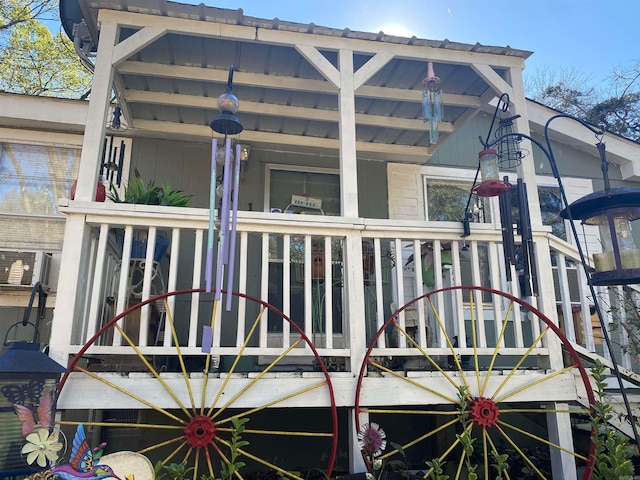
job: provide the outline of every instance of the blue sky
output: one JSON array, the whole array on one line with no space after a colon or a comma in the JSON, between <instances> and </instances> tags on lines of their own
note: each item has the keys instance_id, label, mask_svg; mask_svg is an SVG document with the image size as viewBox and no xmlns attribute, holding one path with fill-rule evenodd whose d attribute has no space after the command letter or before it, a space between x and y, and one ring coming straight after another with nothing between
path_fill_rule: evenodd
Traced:
<instances>
[{"instance_id":1,"label":"blue sky","mask_svg":"<svg viewBox=\"0 0 640 480\"><path fill-rule=\"evenodd\" d=\"M233 9L242 8L245 15L271 19L276 17L282 20L363 31L378 32L438 40L446 39L457 42L511 47L535 52L526 62L525 79L541 69L575 68L590 78L594 86L607 84L606 79L616 66L630 66L640 58L640 0L370 0L205 0L207 5Z\"/></svg>"}]
</instances>

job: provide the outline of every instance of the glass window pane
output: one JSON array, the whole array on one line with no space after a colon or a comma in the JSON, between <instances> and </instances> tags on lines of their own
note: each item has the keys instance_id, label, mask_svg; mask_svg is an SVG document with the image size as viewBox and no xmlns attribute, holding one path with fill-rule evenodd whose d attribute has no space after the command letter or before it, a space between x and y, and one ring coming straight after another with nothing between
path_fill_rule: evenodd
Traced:
<instances>
[{"instance_id":1,"label":"glass window pane","mask_svg":"<svg viewBox=\"0 0 640 480\"><path fill-rule=\"evenodd\" d=\"M4 233L0 244L0 248L47 249L60 250L62 243L65 222L58 209L61 199L69 197L71 185L77 175L81 149L57 146L0 143L0 227Z\"/></svg>"},{"instance_id":2,"label":"glass window pane","mask_svg":"<svg viewBox=\"0 0 640 480\"><path fill-rule=\"evenodd\" d=\"M269 209L277 208L285 211L291 202L291 196L297 195L320 199L322 211L327 215L340 215L340 180L338 174L295 171L272 169L270 173L270 200ZM309 209L304 213L314 213L313 209Z\"/></svg>"},{"instance_id":3,"label":"glass window pane","mask_svg":"<svg viewBox=\"0 0 640 480\"><path fill-rule=\"evenodd\" d=\"M472 182L465 182L449 180L427 179L426 184L427 206L427 220L434 221L462 221L465 215L465 210L469 197L472 186ZM491 222L491 214L487 198L482 198L472 194L469 210L473 215L472 222L479 223L484 223Z\"/></svg>"}]
</instances>

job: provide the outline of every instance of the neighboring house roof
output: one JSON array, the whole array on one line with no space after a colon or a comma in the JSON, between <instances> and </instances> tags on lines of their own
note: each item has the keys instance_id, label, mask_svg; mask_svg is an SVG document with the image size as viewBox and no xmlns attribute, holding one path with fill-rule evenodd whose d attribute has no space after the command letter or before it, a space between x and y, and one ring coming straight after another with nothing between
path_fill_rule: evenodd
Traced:
<instances>
[{"instance_id":1,"label":"neighboring house roof","mask_svg":"<svg viewBox=\"0 0 640 480\"><path fill-rule=\"evenodd\" d=\"M607 132L602 140L606 146L607 159L612 163L619 165L623 180L640 181L640 144L624 138L618 135ZM560 118L549 124L549 135L551 139L585 152L592 156L597 154L594 145L598 142L593 133L574 120ZM527 113L531 132L543 135L545 126L548 120L561 112L531 100L527 100Z\"/></svg>"}]
</instances>

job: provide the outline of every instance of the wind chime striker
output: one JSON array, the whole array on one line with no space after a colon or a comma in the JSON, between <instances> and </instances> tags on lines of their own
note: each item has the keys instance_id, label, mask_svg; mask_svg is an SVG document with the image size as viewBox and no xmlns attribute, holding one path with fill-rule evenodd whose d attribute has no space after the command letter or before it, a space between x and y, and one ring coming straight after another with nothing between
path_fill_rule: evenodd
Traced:
<instances>
[{"instance_id":1,"label":"wind chime striker","mask_svg":"<svg viewBox=\"0 0 640 480\"><path fill-rule=\"evenodd\" d=\"M443 111L443 106L442 91L440 88L440 78L435 75L432 61L428 63L427 77L423 81L423 118L424 122L429 122L430 144L437 143L439 136L439 123L442 119Z\"/></svg>"}]
</instances>

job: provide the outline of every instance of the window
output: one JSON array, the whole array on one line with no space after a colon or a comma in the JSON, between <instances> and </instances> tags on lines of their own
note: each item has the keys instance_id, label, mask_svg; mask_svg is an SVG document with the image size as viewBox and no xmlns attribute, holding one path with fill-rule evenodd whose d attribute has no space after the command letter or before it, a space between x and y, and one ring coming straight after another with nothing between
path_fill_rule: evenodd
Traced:
<instances>
[{"instance_id":1,"label":"window","mask_svg":"<svg viewBox=\"0 0 640 480\"><path fill-rule=\"evenodd\" d=\"M434 221L449 221L460 222L465 216L466 207L473 182L455 180L437 179L425 177L426 203L427 220ZM479 197L475 194L471 196L469 207L469 211L472 215L472 222L479 223L490 223L492 218L489 199Z\"/></svg>"},{"instance_id":2,"label":"window","mask_svg":"<svg viewBox=\"0 0 640 480\"><path fill-rule=\"evenodd\" d=\"M320 200L321 209L320 213L327 215L340 215L340 181L339 172L331 169L315 168L290 167L282 165L273 165L267 165L267 178L265 206L267 211L274 209L286 210L292 202L292 195L305 196ZM314 208L305 210L305 213L314 213ZM299 213L296 209L295 213Z\"/></svg>"},{"instance_id":3,"label":"window","mask_svg":"<svg viewBox=\"0 0 640 480\"><path fill-rule=\"evenodd\" d=\"M61 198L68 198L72 181L76 177L80 158L80 148L39 145L17 144L2 142L0 146L0 228L3 232L1 247L6 248L35 249L61 249L64 232L65 218L58 213L58 206Z\"/></svg>"}]
</instances>

